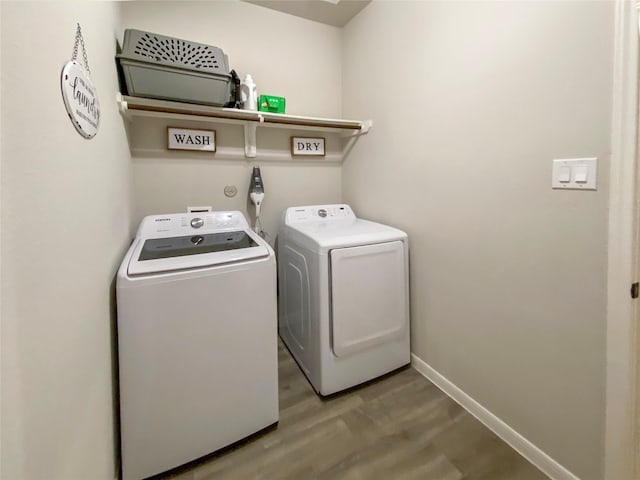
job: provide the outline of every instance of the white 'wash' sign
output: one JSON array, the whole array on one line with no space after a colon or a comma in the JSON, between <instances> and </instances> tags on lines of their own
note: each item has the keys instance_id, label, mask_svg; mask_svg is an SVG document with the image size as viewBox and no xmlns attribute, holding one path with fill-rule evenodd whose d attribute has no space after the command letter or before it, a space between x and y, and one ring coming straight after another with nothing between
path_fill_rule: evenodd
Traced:
<instances>
[{"instance_id":1,"label":"white 'wash' sign","mask_svg":"<svg viewBox=\"0 0 640 480\"><path fill-rule=\"evenodd\" d=\"M186 150L208 152L216 152L215 135L215 130L186 129L169 127L167 129L168 149L173 150Z\"/></svg>"}]
</instances>

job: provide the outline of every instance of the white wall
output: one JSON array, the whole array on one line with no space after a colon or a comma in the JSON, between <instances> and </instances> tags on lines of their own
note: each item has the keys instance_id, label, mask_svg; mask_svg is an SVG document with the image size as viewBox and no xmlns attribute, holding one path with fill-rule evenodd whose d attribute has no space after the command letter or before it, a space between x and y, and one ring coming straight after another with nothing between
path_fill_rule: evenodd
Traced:
<instances>
[{"instance_id":1,"label":"white wall","mask_svg":"<svg viewBox=\"0 0 640 480\"><path fill-rule=\"evenodd\" d=\"M346 118L373 118L374 128L355 148L343 167L343 198L361 215L408 230L411 247L412 352L580 478L594 480L602 478L605 362L607 217L613 22L614 2L373 2L345 28L343 60L343 113ZM551 159L597 155L599 159L598 192L551 191Z\"/></svg>"},{"instance_id":2,"label":"white wall","mask_svg":"<svg viewBox=\"0 0 640 480\"><path fill-rule=\"evenodd\" d=\"M341 44L340 29L313 22L243 2L123 2L122 9L125 26L221 47L229 57L231 67L242 77L251 72L260 93L279 95L286 98L288 114L337 118L341 117ZM175 120L161 121L137 120L131 127L134 180L134 205L133 224L137 224L144 215L184 211L188 205L211 205L217 210L238 209L253 217L253 208L246 202L252 165L260 165L265 186L265 198L262 211L262 224L273 242L283 210L292 205L339 202L341 198L341 168L339 164L264 160L260 153L266 150L288 154L290 131L258 128L258 156L255 160L232 159L221 152L229 146L242 153L243 137L242 128L211 124L211 128L216 130L218 143L223 147L214 155L165 152L166 138L156 138L159 131L163 136L166 126L196 126L203 129L203 124ZM235 198L224 197L224 185L235 185L239 191Z\"/></svg>"},{"instance_id":3,"label":"white wall","mask_svg":"<svg viewBox=\"0 0 640 480\"><path fill-rule=\"evenodd\" d=\"M117 34L122 30L116 4L103 2L1 2L1 77L2 283L2 467L0 477L7 480L32 480L113 479L114 467L111 334L114 274L130 238L130 159L122 120L115 105L117 82L114 60ZM78 135L67 116L60 91L60 69L71 57L77 22L81 24L93 79L101 102L101 128L95 139L88 141Z\"/></svg>"}]
</instances>

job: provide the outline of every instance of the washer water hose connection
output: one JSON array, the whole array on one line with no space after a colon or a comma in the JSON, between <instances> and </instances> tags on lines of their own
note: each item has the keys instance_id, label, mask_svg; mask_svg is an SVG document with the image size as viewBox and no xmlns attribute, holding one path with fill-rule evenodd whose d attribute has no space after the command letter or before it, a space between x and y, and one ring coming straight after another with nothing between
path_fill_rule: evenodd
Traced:
<instances>
[{"instance_id":1,"label":"washer water hose connection","mask_svg":"<svg viewBox=\"0 0 640 480\"><path fill-rule=\"evenodd\" d=\"M260 214L261 204L264 198L264 187L259 166L254 166L253 169L249 191L249 195L251 202L255 205L256 211L256 215L254 231L262 236L262 230L260 220Z\"/></svg>"}]
</instances>

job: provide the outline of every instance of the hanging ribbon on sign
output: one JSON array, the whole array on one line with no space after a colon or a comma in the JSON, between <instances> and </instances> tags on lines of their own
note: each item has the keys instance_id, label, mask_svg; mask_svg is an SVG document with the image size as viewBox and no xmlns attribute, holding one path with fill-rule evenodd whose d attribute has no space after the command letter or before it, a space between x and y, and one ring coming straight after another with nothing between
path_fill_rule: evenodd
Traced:
<instances>
[{"instance_id":1,"label":"hanging ribbon on sign","mask_svg":"<svg viewBox=\"0 0 640 480\"><path fill-rule=\"evenodd\" d=\"M86 50L79 23L78 22L72 59L64 65L61 75L61 87L64 103L69 117L79 134L87 139L93 138L98 132L100 116L99 100L96 89L91 79ZM78 46L82 47L84 66L78 60Z\"/></svg>"}]
</instances>

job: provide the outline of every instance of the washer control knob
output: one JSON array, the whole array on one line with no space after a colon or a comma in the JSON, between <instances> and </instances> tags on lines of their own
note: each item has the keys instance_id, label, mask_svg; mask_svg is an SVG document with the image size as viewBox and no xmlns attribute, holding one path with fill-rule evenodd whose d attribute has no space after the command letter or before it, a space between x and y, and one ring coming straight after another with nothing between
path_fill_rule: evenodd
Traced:
<instances>
[{"instance_id":1,"label":"washer control knob","mask_svg":"<svg viewBox=\"0 0 640 480\"><path fill-rule=\"evenodd\" d=\"M204 241L204 237L197 235L198 236L194 236L191 238L191 242L195 245L199 245Z\"/></svg>"},{"instance_id":2,"label":"washer control knob","mask_svg":"<svg viewBox=\"0 0 640 480\"><path fill-rule=\"evenodd\" d=\"M193 228L198 229L196 228L200 228L204 225L204 221L202 218L196 217L197 218L193 218L190 223Z\"/></svg>"},{"instance_id":3,"label":"washer control knob","mask_svg":"<svg viewBox=\"0 0 640 480\"><path fill-rule=\"evenodd\" d=\"M327 215L327 211L325 209L321 209L318 211L318 215L322 218L325 218Z\"/></svg>"}]
</instances>

